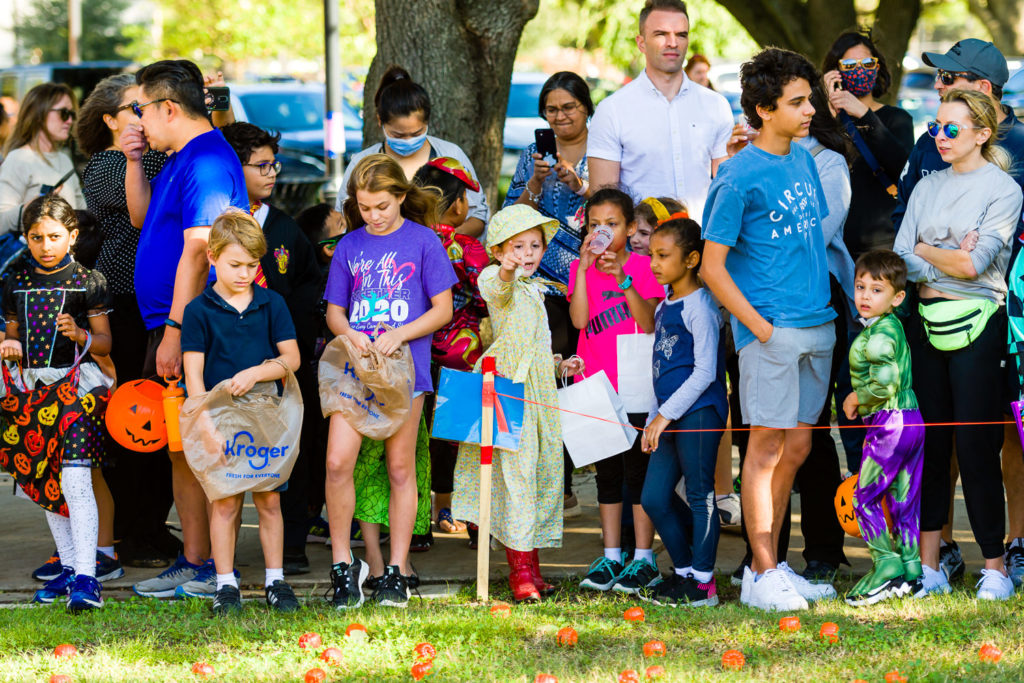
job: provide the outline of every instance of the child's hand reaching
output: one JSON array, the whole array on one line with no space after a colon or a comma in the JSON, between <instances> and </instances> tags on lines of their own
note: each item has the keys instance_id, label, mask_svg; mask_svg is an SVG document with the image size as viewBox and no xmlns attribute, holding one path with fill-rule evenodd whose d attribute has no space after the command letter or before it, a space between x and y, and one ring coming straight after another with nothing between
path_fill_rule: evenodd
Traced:
<instances>
[{"instance_id":1,"label":"child's hand reaching","mask_svg":"<svg viewBox=\"0 0 1024 683\"><path fill-rule=\"evenodd\" d=\"M517 268L522 266L522 259L512 251L510 250L500 254L499 258L501 270L505 272L508 276L513 276Z\"/></svg>"},{"instance_id":2,"label":"child's hand reaching","mask_svg":"<svg viewBox=\"0 0 1024 683\"><path fill-rule=\"evenodd\" d=\"M345 333L345 335L357 350L363 353L367 353L372 345L372 341L369 336L362 332L350 328Z\"/></svg>"},{"instance_id":3,"label":"child's hand reaching","mask_svg":"<svg viewBox=\"0 0 1024 683\"><path fill-rule=\"evenodd\" d=\"M21 359L22 355L22 347L20 341L16 339L5 339L0 345L0 357L2 360L15 362Z\"/></svg>"},{"instance_id":4,"label":"child's hand reaching","mask_svg":"<svg viewBox=\"0 0 1024 683\"><path fill-rule=\"evenodd\" d=\"M558 376L574 376L583 372L585 366L583 359L577 356L575 356L568 359L559 361L557 368Z\"/></svg>"},{"instance_id":5,"label":"child's hand reaching","mask_svg":"<svg viewBox=\"0 0 1024 683\"><path fill-rule=\"evenodd\" d=\"M843 402L843 409L844 413L848 419L853 420L857 418L858 414L859 401L856 392L851 392Z\"/></svg>"},{"instance_id":6,"label":"child's hand reaching","mask_svg":"<svg viewBox=\"0 0 1024 683\"><path fill-rule=\"evenodd\" d=\"M259 370L259 366L240 371L231 378L228 389L233 396L241 396L249 392L258 380Z\"/></svg>"},{"instance_id":7,"label":"child's hand reaching","mask_svg":"<svg viewBox=\"0 0 1024 683\"><path fill-rule=\"evenodd\" d=\"M646 453L652 453L657 449L660 437L669 424L669 420L658 413L652 421L648 424L644 430L641 443L642 451Z\"/></svg>"},{"instance_id":8,"label":"child's hand reaching","mask_svg":"<svg viewBox=\"0 0 1024 683\"><path fill-rule=\"evenodd\" d=\"M617 252L607 250L597 257L597 263L596 267L598 271L613 276L616 280L619 284L625 280L625 276L622 264L617 261Z\"/></svg>"},{"instance_id":9,"label":"child's hand reaching","mask_svg":"<svg viewBox=\"0 0 1024 683\"><path fill-rule=\"evenodd\" d=\"M79 334L81 330L77 325L71 315L66 313L62 313L57 316L56 322L58 331L76 343L79 343Z\"/></svg>"},{"instance_id":10,"label":"child's hand reaching","mask_svg":"<svg viewBox=\"0 0 1024 683\"><path fill-rule=\"evenodd\" d=\"M399 349L401 345L405 340L401 332L402 327L396 329L388 330L379 335L373 343L373 346L379 350L384 356L389 356Z\"/></svg>"}]
</instances>

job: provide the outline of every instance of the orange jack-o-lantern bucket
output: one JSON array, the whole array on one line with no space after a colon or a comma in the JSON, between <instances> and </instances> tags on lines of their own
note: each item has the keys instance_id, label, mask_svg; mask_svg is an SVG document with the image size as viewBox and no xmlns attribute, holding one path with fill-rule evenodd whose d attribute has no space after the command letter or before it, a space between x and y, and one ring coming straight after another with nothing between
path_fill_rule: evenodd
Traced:
<instances>
[{"instance_id":1,"label":"orange jack-o-lantern bucket","mask_svg":"<svg viewBox=\"0 0 1024 683\"><path fill-rule=\"evenodd\" d=\"M163 409L162 386L152 380L140 379L122 384L111 396L105 414L106 425L113 439L124 448L139 452L153 452L167 446L167 433Z\"/></svg>"}]
</instances>

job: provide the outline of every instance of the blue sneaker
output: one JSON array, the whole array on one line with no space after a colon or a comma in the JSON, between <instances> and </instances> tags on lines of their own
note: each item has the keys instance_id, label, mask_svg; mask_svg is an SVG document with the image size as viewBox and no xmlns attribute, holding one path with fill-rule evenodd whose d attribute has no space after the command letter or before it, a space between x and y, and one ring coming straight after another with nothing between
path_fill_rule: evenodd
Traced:
<instances>
[{"instance_id":1,"label":"blue sneaker","mask_svg":"<svg viewBox=\"0 0 1024 683\"><path fill-rule=\"evenodd\" d=\"M193 578L185 583L176 587L174 594L175 598L204 598L213 599L217 590L216 568L212 557L204 563ZM235 579L240 579L240 572L234 570Z\"/></svg>"},{"instance_id":2,"label":"blue sneaker","mask_svg":"<svg viewBox=\"0 0 1024 683\"><path fill-rule=\"evenodd\" d=\"M103 582L124 577L125 572L119 559L116 555L112 558L100 551L97 551L96 560L96 581Z\"/></svg>"},{"instance_id":3,"label":"blue sneaker","mask_svg":"<svg viewBox=\"0 0 1024 683\"><path fill-rule=\"evenodd\" d=\"M31 575L33 579L44 582L51 581L61 575L63 569L58 551L55 549L51 557L42 565L33 571Z\"/></svg>"},{"instance_id":4,"label":"blue sneaker","mask_svg":"<svg viewBox=\"0 0 1024 683\"><path fill-rule=\"evenodd\" d=\"M68 595L75 577L75 573L73 569L69 567L64 567L61 573L55 578L45 583L41 589L37 590L31 602L39 604L51 604L61 597Z\"/></svg>"},{"instance_id":5,"label":"blue sneaker","mask_svg":"<svg viewBox=\"0 0 1024 683\"><path fill-rule=\"evenodd\" d=\"M94 577L84 576L77 576L71 587L67 608L71 612L76 613L99 608L104 604L101 595L101 584Z\"/></svg>"},{"instance_id":6,"label":"blue sneaker","mask_svg":"<svg viewBox=\"0 0 1024 683\"><path fill-rule=\"evenodd\" d=\"M155 577L135 584L132 588L135 593L143 597L167 598L174 597L176 588L193 579L201 567L188 562L181 553L174 564Z\"/></svg>"}]
</instances>

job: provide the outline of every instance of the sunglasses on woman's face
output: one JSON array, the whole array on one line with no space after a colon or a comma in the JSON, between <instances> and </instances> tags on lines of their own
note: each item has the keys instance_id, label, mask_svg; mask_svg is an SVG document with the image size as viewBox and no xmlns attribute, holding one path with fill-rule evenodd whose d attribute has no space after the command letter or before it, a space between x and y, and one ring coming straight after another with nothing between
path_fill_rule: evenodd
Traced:
<instances>
[{"instance_id":1,"label":"sunglasses on woman's face","mask_svg":"<svg viewBox=\"0 0 1024 683\"><path fill-rule=\"evenodd\" d=\"M937 76L944 86L952 86L958 78L963 78L969 81L977 80L973 73L967 72L961 72L947 71L941 69L937 71Z\"/></svg>"},{"instance_id":2,"label":"sunglasses on woman's face","mask_svg":"<svg viewBox=\"0 0 1024 683\"><path fill-rule=\"evenodd\" d=\"M76 115L76 113L73 109L63 108L51 108L50 111L58 113L62 122L67 122L74 119Z\"/></svg>"},{"instance_id":3,"label":"sunglasses on woman's face","mask_svg":"<svg viewBox=\"0 0 1024 683\"><path fill-rule=\"evenodd\" d=\"M344 233L342 233L329 238L318 242L318 245L322 247L332 248L336 247L337 244L344 235Z\"/></svg>"},{"instance_id":4,"label":"sunglasses on woman's face","mask_svg":"<svg viewBox=\"0 0 1024 683\"><path fill-rule=\"evenodd\" d=\"M940 124L936 121L927 122L927 130L930 136L934 138L938 137L940 130L949 139L956 139L963 130L977 130L979 127L965 126L955 123Z\"/></svg>"},{"instance_id":5,"label":"sunglasses on woman's face","mask_svg":"<svg viewBox=\"0 0 1024 683\"><path fill-rule=\"evenodd\" d=\"M862 67L869 70L872 70L878 67L878 59L871 57L859 59L840 59L838 65L840 71L846 71L851 70L857 67Z\"/></svg>"}]
</instances>

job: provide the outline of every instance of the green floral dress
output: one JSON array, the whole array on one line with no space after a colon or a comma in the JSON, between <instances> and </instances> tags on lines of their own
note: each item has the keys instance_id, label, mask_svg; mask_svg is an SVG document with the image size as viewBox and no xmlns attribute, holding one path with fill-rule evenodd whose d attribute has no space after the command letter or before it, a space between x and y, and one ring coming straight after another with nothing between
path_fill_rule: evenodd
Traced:
<instances>
[{"instance_id":1,"label":"green floral dress","mask_svg":"<svg viewBox=\"0 0 1024 683\"><path fill-rule=\"evenodd\" d=\"M353 473L356 501L353 517L355 519L387 526L389 522L390 485L386 465L384 442L364 437ZM413 534L426 534L430 529L430 483L431 477L429 447L429 432L422 416L417 438L415 463L418 499L417 513Z\"/></svg>"}]
</instances>

